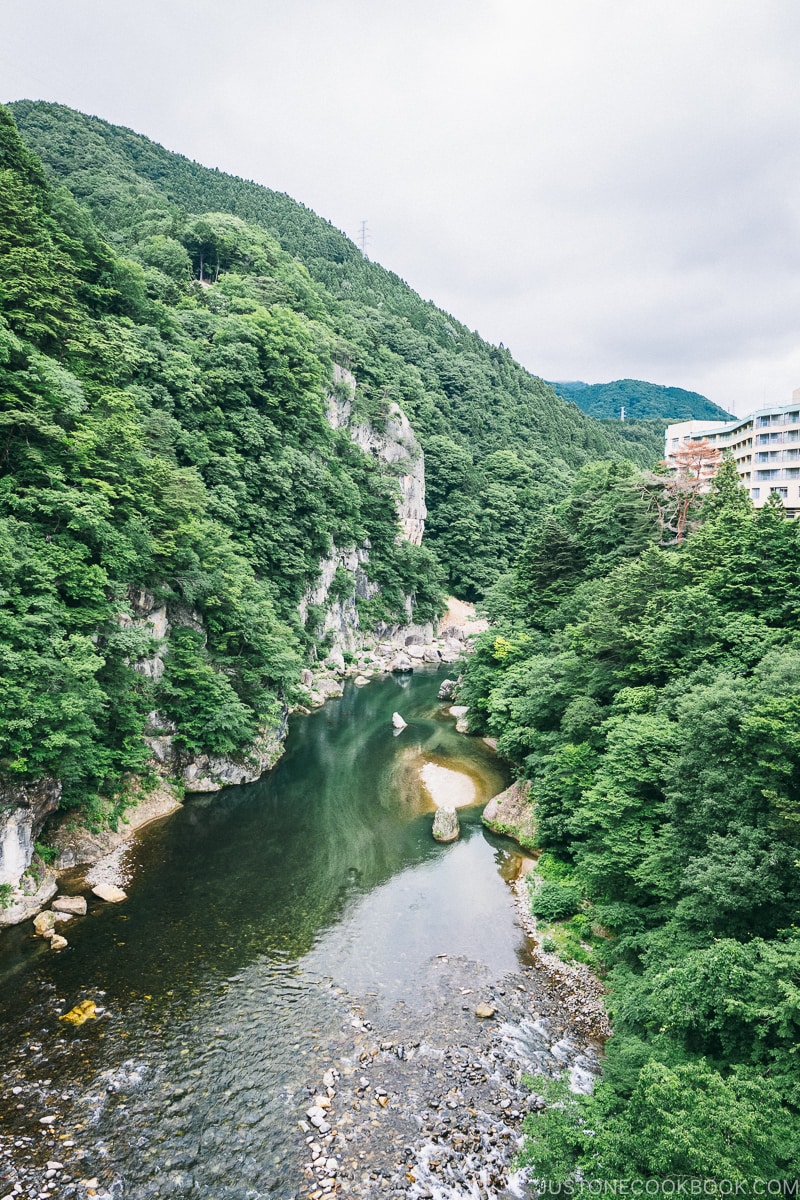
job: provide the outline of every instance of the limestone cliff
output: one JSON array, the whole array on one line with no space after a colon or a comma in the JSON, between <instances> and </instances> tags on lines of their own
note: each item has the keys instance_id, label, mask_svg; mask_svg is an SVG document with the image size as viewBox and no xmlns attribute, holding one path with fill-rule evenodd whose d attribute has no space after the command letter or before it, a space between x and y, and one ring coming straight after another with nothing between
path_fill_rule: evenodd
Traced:
<instances>
[{"instance_id":1,"label":"limestone cliff","mask_svg":"<svg viewBox=\"0 0 800 1200\"><path fill-rule=\"evenodd\" d=\"M38 870L32 867L35 841L47 817L57 809L61 794L61 784L51 777L34 782L0 785L0 885L6 885L11 889L0 909L0 926L18 923L39 910L55 892L56 886L53 876L39 864Z\"/></svg>"},{"instance_id":2,"label":"limestone cliff","mask_svg":"<svg viewBox=\"0 0 800 1200\"><path fill-rule=\"evenodd\" d=\"M389 467L399 487L398 516L403 538L415 545L421 545L426 519L424 457L422 449L406 415L395 401L391 403L383 428L377 428L368 422L355 419L353 413L357 384L351 372L337 364L334 367L334 393L328 396L326 409L329 422L334 429L344 429L359 448L377 458Z\"/></svg>"},{"instance_id":3,"label":"limestone cliff","mask_svg":"<svg viewBox=\"0 0 800 1200\"><path fill-rule=\"evenodd\" d=\"M398 532L400 537L416 545L421 545L426 521L424 454L406 415L395 402L391 404L382 429L354 416L357 379L346 369L335 363L332 392L327 397L326 412L331 428L344 431L362 451L377 458L397 485ZM369 599L377 595L378 587L369 581L365 568L369 560L369 541L357 547L332 547L331 553L320 562L319 575L313 587L308 590L299 607L301 620L305 623L310 607L323 607L325 615L321 630L323 636L329 635L335 652L354 651L364 643L364 634L360 627L357 598ZM419 626L413 623L411 599L407 597L407 622L391 626L380 626L375 632L378 640L403 646L408 638L428 643L434 634L431 626ZM352 587L345 598L330 594L334 576L340 566L352 576Z\"/></svg>"}]
</instances>

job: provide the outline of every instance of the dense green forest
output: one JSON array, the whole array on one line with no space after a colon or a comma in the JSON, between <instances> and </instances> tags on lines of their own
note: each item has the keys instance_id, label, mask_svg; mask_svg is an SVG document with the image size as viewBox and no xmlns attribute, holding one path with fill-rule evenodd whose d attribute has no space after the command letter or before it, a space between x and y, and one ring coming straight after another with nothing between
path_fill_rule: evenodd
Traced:
<instances>
[{"instance_id":1,"label":"dense green forest","mask_svg":"<svg viewBox=\"0 0 800 1200\"><path fill-rule=\"evenodd\" d=\"M597 418L618 419L624 407L626 419L659 420L663 423L692 419L705 420L730 420L731 415L701 394L679 388L660 385L638 380L625 379L603 384L589 384L581 382L554 382L550 385L562 398L573 401L586 413Z\"/></svg>"},{"instance_id":2,"label":"dense green forest","mask_svg":"<svg viewBox=\"0 0 800 1200\"><path fill-rule=\"evenodd\" d=\"M289 197L187 160L134 133L58 105L21 101L10 106L26 141L40 156L51 179L65 185L91 216L111 245L143 266L150 291L171 303L171 290L202 269L210 280L229 269L238 227L232 216L267 234L308 271L272 283L264 301L298 307L335 332L334 356L357 375L362 402L377 416L392 399L406 411L425 450L429 516L425 540L445 569L447 586L461 596L476 598L511 564L534 514L565 491L576 467L596 458L628 457L644 466L657 461L664 449L657 429L633 430L593 422L518 365L507 350L489 345L450 316L424 300L394 274L367 260L351 241L318 216ZM192 217L207 214L202 228Z\"/></svg>"},{"instance_id":3,"label":"dense green forest","mask_svg":"<svg viewBox=\"0 0 800 1200\"><path fill-rule=\"evenodd\" d=\"M705 1177L737 1181L797 1176L800 1171L800 685L800 641L797 630L800 583L800 528L775 496L758 512L740 485L732 462L724 462L697 518L699 524L681 546L665 547L647 488L632 467L598 463L579 472L568 496L529 534L515 569L488 597L494 623L469 665L464 693L475 729L493 734L530 784L542 854L533 907L562 947L606 972L613 1025L602 1082L592 1098L573 1096L564 1085L550 1090L551 1107L527 1120L526 1158L537 1176L551 1180Z\"/></svg>"},{"instance_id":4,"label":"dense green forest","mask_svg":"<svg viewBox=\"0 0 800 1200\"><path fill-rule=\"evenodd\" d=\"M429 551L397 540L396 484L325 419L324 398L330 386L337 338L308 273L260 229L223 214L152 229L134 262L109 245L67 191L48 184L38 159L22 144L8 110L0 110L0 367L2 446L0 453L0 673L0 770L11 780L52 773L62 781L67 804L117 791L126 774L145 767L144 728L153 709L177 723L179 743L189 752L231 753L247 748L290 690L316 629L300 627L296 606L332 545L371 544L369 572L382 589L371 618L402 619L405 595L414 595L417 618L432 618L441 608L440 571ZM144 587L169 606L173 628L164 676L157 684L133 668L152 648L150 638L130 620L132 594ZM213 266L213 287L196 280L193 264L203 254Z\"/></svg>"}]
</instances>

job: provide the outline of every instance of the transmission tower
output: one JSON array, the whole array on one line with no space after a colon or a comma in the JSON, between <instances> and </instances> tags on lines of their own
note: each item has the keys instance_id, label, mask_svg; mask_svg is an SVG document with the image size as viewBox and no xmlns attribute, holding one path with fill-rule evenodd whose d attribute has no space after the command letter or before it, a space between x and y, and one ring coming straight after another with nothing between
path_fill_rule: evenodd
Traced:
<instances>
[{"instance_id":1,"label":"transmission tower","mask_svg":"<svg viewBox=\"0 0 800 1200\"><path fill-rule=\"evenodd\" d=\"M357 236L357 241L360 249L363 255L366 256L367 248L370 237L366 220L362 220L360 224L359 232Z\"/></svg>"}]
</instances>

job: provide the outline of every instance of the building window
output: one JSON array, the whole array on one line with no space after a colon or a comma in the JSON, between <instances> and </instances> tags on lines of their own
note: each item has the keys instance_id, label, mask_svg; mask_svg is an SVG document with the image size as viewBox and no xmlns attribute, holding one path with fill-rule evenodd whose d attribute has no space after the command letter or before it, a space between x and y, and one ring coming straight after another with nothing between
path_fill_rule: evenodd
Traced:
<instances>
[{"instance_id":1,"label":"building window","mask_svg":"<svg viewBox=\"0 0 800 1200\"><path fill-rule=\"evenodd\" d=\"M788 498L788 488L784 487L779 487L775 489L780 497L780 498L784 500Z\"/></svg>"},{"instance_id":2,"label":"building window","mask_svg":"<svg viewBox=\"0 0 800 1200\"><path fill-rule=\"evenodd\" d=\"M675 437L674 436L671 440L671 444L673 449L677 448L679 444L679 438Z\"/></svg>"},{"instance_id":3,"label":"building window","mask_svg":"<svg viewBox=\"0 0 800 1200\"><path fill-rule=\"evenodd\" d=\"M760 487L755 487L751 489L752 498L756 500L760 498Z\"/></svg>"}]
</instances>

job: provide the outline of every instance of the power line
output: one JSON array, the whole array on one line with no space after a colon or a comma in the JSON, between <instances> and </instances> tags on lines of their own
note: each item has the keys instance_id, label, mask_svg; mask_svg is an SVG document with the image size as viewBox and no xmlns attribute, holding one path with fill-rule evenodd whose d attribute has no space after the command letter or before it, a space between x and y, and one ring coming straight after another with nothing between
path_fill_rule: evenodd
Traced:
<instances>
[{"instance_id":1,"label":"power line","mask_svg":"<svg viewBox=\"0 0 800 1200\"><path fill-rule=\"evenodd\" d=\"M357 242L363 255L366 256L367 246L370 239L370 235L368 229L368 225L366 220L362 220L360 224L359 232L357 236Z\"/></svg>"}]
</instances>

